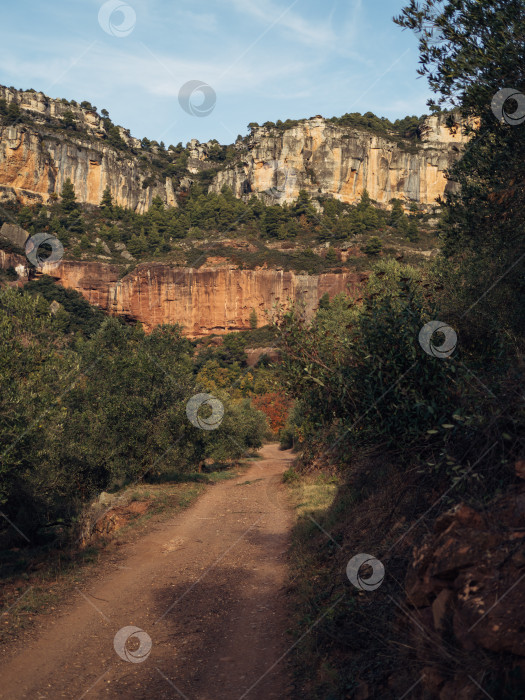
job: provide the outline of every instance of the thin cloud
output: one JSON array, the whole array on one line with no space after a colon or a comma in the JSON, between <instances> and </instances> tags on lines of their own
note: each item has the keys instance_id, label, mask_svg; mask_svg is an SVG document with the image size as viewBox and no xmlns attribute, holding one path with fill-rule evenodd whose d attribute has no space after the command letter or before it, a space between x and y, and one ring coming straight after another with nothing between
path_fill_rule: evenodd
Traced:
<instances>
[{"instance_id":1,"label":"thin cloud","mask_svg":"<svg viewBox=\"0 0 525 700\"><path fill-rule=\"evenodd\" d=\"M299 41L318 47L332 45L336 41L336 37L328 19L323 22L306 20L293 9L285 13L286 5L277 6L270 0L259 0L255 1L241 0L229 0L230 4L234 6L237 11L248 15L268 25L283 15L275 28L287 29ZM291 1L288 6L292 5Z\"/></svg>"}]
</instances>

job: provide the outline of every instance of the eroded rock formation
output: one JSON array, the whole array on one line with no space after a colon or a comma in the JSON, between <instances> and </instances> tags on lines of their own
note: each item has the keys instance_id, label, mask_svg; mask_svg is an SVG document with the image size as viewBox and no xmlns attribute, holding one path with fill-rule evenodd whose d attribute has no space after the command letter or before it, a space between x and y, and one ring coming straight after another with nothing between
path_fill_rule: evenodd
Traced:
<instances>
[{"instance_id":1,"label":"eroded rock formation","mask_svg":"<svg viewBox=\"0 0 525 700\"><path fill-rule=\"evenodd\" d=\"M47 202L53 194L59 194L66 179L71 179L79 202L99 205L105 188L109 187L115 203L141 213L147 210L156 195L171 207L177 205L171 177L160 182L145 163L131 153L120 151L108 144L102 118L92 110L58 100L50 99L42 93L20 91L0 86L0 96L7 104L14 103L30 117L30 123L22 122L0 128L0 201L16 199L24 203ZM69 112L82 131L56 129L56 120L62 119ZM121 127L117 127L121 138L129 148L140 149L140 142Z\"/></svg>"},{"instance_id":2,"label":"eroded rock formation","mask_svg":"<svg viewBox=\"0 0 525 700\"><path fill-rule=\"evenodd\" d=\"M176 206L176 200L171 179L166 177L164 184L147 185L147 179L152 175L141 167L138 160L129 158L100 141L70 135L66 140L27 125L17 125L0 128L0 200L17 198L24 203L47 202L52 195L61 192L65 180L69 178L73 183L78 202L100 205L103 190L108 187L115 203L142 213L148 209L154 197L158 195L169 205Z\"/></svg>"},{"instance_id":3,"label":"eroded rock formation","mask_svg":"<svg viewBox=\"0 0 525 700\"><path fill-rule=\"evenodd\" d=\"M236 141L234 160L225 165L212 155L218 145L211 142L203 144L194 139L187 146L187 171L174 181L152 168L151 159L158 151L158 145L150 146L151 153L145 153L140 142L122 127L115 127L126 148L120 150L111 145L106 121L91 107L49 98L42 93L0 87L0 98L8 104L15 103L28 118L12 125L0 128L0 200L17 198L24 203L45 202L60 192L67 177L73 182L78 200L84 203L99 204L105 187L109 188L116 203L139 212L147 210L156 195L170 206L177 206L176 191L190 187L195 174L203 170L217 170L210 189L218 193L225 184L239 197L259 196L271 203L292 202L303 189L313 196L328 195L347 203L357 202L365 189L380 205L386 205L395 197L429 207L454 184L447 180L446 171L460 154L465 137L461 129L450 131L443 116L429 117L420 129L421 138L409 140L394 136L379 136L365 130L337 125L320 117L302 121L290 128L254 127L250 137ZM74 128L67 127L68 121L74 124Z\"/></svg>"},{"instance_id":4,"label":"eroded rock formation","mask_svg":"<svg viewBox=\"0 0 525 700\"><path fill-rule=\"evenodd\" d=\"M301 190L305 190L312 196L323 194L331 195L345 203L356 203L366 189L373 200L386 206L393 197L427 206L435 205L436 198L442 196L447 189L453 189L455 185L447 180L446 171L459 156L465 137L461 129L452 131L446 126L444 116L428 117L421 130L421 140L411 141L382 137L365 131L336 125L320 117L316 117L284 130L276 128L259 127L254 129L239 162L215 175L211 188L218 193L225 184L239 197L256 194L278 203L293 202Z\"/></svg>"},{"instance_id":5,"label":"eroded rock formation","mask_svg":"<svg viewBox=\"0 0 525 700\"><path fill-rule=\"evenodd\" d=\"M145 263L139 265L125 277L119 280L120 266L101 263L63 261L57 266L43 266L42 273L52 275L64 287L76 289L91 303L113 314L122 315L141 322L148 331L161 323L177 323L183 326L185 334L192 337L250 329L250 314L255 308L259 325L265 325L275 306L281 304L286 307L292 302L301 302L307 316L311 316L321 297L326 293L331 297L344 291L357 289L364 277L358 273L301 275L281 270L243 270L232 268L183 268L160 264Z\"/></svg>"}]
</instances>

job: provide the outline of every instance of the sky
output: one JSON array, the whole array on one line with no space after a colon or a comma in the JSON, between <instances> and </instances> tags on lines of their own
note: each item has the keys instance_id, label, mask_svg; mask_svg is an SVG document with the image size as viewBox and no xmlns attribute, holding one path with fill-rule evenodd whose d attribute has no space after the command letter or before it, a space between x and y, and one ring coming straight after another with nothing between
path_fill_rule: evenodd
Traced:
<instances>
[{"instance_id":1,"label":"sky","mask_svg":"<svg viewBox=\"0 0 525 700\"><path fill-rule=\"evenodd\" d=\"M404 4L403 0L170 0L58 0L18 0L3 6L0 33L0 84L44 92L51 97L89 101L99 109L107 108L114 123L127 127L138 138L146 137L169 144L186 143L192 138L230 143L248 132L248 123L305 118L320 114L326 117L368 111L393 119L428 113L426 102L430 95L426 80L417 77L418 55L416 36L391 22Z\"/></svg>"}]
</instances>

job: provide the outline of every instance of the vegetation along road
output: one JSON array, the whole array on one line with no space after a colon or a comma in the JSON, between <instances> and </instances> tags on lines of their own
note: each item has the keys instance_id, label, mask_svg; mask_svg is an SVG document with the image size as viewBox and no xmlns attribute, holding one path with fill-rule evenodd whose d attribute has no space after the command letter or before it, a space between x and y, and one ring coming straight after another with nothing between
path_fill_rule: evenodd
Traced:
<instances>
[{"instance_id":1,"label":"vegetation along road","mask_svg":"<svg viewBox=\"0 0 525 700\"><path fill-rule=\"evenodd\" d=\"M0 698L187 698L194 700L286 698L290 687L285 654L292 642L288 639L284 593L287 572L286 556L292 517L285 505L280 475L289 465L292 456L274 444L264 446L261 456L242 476L212 486L192 507L160 525L141 538L120 548L118 560L103 565L86 588L64 602L54 617L47 616L38 626L35 640L17 651L4 664ZM129 629L116 636L120 629L133 626L143 631L125 642Z\"/></svg>"}]
</instances>

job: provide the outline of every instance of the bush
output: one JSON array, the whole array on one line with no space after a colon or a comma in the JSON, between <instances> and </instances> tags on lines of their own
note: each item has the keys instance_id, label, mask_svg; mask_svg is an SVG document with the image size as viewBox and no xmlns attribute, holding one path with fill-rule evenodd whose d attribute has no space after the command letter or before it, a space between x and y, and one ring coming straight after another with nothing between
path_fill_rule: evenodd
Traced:
<instances>
[{"instance_id":1,"label":"bush","mask_svg":"<svg viewBox=\"0 0 525 700\"><path fill-rule=\"evenodd\" d=\"M70 532L82 505L100 491L111 489L139 478L158 477L163 471L181 473L192 471L207 458L223 461L240 459L246 452L260 447L268 432L266 417L252 407L249 400L231 400L224 390L219 397L225 408L224 418L218 429L209 431L192 426L186 414L186 402L199 391L196 387L192 345L175 325L158 327L147 337L140 327L130 327L111 317L100 322L99 312L88 313L84 303L74 294L59 289L51 294L48 279L33 284L31 294L13 289L0 290L0 442L4 445L0 473L0 507L7 516L34 544L58 521ZM39 290L58 299L68 309L54 314ZM14 528L5 528L10 537L18 537ZM83 334L69 335L70 330L78 330Z\"/></svg>"}]
</instances>

